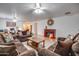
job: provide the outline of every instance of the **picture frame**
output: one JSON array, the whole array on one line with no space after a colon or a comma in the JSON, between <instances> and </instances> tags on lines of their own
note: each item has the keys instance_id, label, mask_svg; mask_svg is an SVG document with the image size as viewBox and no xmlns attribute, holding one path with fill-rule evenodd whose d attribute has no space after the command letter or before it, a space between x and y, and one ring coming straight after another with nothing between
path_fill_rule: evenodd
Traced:
<instances>
[{"instance_id":1,"label":"picture frame","mask_svg":"<svg viewBox=\"0 0 79 59\"><path fill-rule=\"evenodd\" d=\"M6 23L6 27L15 27L16 26L16 22L7 21Z\"/></svg>"}]
</instances>

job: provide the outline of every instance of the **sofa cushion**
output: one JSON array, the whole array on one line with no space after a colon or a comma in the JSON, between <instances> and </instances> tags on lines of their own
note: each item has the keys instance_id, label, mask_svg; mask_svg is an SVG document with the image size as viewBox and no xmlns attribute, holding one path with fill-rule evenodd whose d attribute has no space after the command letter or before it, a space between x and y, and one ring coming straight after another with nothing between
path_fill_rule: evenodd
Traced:
<instances>
[{"instance_id":1,"label":"sofa cushion","mask_svg":"<svg viewBox=\"0 0 79 59\"><path fill-rule=\"evenodd\" d=\"M63 56L68 56L70 51L70 49L73 43L73 40L72 40L68 38L69 39L67 39L64 41L59 41L54 51L54 52L59 54Z\"/></svg>"},{"instance_id":2,"label":"sofa cushion","mask_svg":"<svg viewBox=\"0 0 79 59\"><path fill-rule=\"evenodd\" d=\"M34 50L27 50L25 51L18 55L21 56L36 56L36 54Z\"/></svg>"},{"instance_id":3,"label":"sofa cushion","mask_svg":"<svg viewBox=\"0 0 79 59\"><path fill-rule=\"evenodd\" d=\"M27 48L20 42L15 42L16 49L18 53L19 54L27 50Z\"/></svg>"},{"instance_id":4,"label":"sofa cushion","mask_svg":"<svg viewBox=\"0 0 79 59\"><path fill-rule=\"evenodd\" d=\"M39 48L38 51L38 55L41 56L59 56L61 55L57 54L50 50L42 48Z\"/></svg>"},{"instance_id":5,"label":"sofa cushion","mask_svg":"<svg viewBox=\"0 0 79 59\"><path fill-rule=\"evenodd\" d=\"M4 55L4 56L6 55L11 56L9 55L13 56L11 55L17 55L17 53L15 49L16 49L15 46L11 45L12 46L6 45L0 45L0 55Z\"/></svg>"},{"instance_id":6,"label":"sofa cushion","mask_svg":"<svg viewBox=\"0 0 79 59\"><path fill-rule=\"evenodd\" d=\"M60 42L63 48L64 47L69 49L73 43L73 40L68 38L64 41L60 41Z\"/></svg>"}]
</instances>

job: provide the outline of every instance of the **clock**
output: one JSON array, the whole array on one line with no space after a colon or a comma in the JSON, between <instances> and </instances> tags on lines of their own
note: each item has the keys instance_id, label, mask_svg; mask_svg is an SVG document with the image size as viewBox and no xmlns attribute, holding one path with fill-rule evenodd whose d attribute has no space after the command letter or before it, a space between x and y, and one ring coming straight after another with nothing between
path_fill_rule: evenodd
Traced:
<instances>
[{"instance_id":1,"label":"clock","mask_svg":"<svg viewBox=\"0 0 79 59\"><path fill-rule=\"evenodd\" d=\"M47 24L49 25L53 25L54 24L54 20L50 18L49 20L48 18Z\"/></svg>"}]
</instances>

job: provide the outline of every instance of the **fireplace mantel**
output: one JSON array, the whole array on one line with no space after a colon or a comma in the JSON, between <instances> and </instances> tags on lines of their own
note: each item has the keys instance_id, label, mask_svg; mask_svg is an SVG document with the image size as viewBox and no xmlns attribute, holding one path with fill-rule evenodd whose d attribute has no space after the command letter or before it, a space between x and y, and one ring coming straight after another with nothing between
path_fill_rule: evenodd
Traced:
<instances>
[{"instance_id":1,"label":"fireplace mantel","mask_svg":"<svg viewBox=\"0 0 79 59\"><path fill-rule=\"evenodd\" d=\"M52 35L52 39L55 39L56 37L56 29L44 29L44 37L49 37L50 35L51 33Z\"/></svg>"}]
</instances>

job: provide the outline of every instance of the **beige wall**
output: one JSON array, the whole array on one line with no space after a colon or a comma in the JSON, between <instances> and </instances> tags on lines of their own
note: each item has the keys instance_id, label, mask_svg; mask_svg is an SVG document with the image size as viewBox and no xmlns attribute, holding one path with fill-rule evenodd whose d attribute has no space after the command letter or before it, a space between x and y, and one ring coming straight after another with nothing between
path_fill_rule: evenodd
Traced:
<instances>
[{"instance_id":1,"label":"beige wall","mask_svg":"<svg viewBox=\"0 0 79 59\"><path fill-rule=\"evenodd\" d=\"M44 29L46 25L48 26L48 28L51 29L56 29L56 36L59 37L67 37L69 34L74 35L78 32L79 32L79 14L77 14L73 15L63 16L61 17L53 18L54 21L54 25L50 26L49 26L47 24L47 20L38 21L37 24L38 22L37 28L38 32L37 30L38 34L43 35L44 35ZM36 22L32 22L33 27L34 25L34 23ZM32 29L33 31L32 32L34 33L34 28Z\"/></svg>"}]
</instances>

